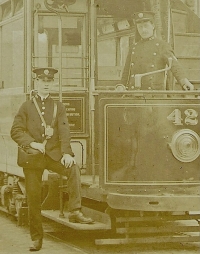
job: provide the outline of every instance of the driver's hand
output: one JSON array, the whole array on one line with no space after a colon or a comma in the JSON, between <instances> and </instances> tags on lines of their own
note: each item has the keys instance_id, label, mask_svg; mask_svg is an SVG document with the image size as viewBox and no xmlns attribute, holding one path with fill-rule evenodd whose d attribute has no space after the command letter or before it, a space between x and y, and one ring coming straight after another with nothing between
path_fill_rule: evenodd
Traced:
<instances>
[{"instance_id":1,"label":"driver's hand","mask_svg":"<svg viewBox=\"0 0 200 254\"><path fill-rule=\"evenodd\" d=\"M69 154L64 154L61 160L61 162L66 168L70 167L74 164L76 164L76 162L74 158L75 157L73 157Z\"/></svg>"},{"instance_id":2,"label":"driver's hand","mask_svg":"<svg viewBox=\"0 0 200 254\"><path fill-rule=\"evenodd\" d=\"M42 143L35 142L31 142L30 144L30 148L31 147L38 150L42 153L45 154L45 145Z\"/></svg>"},{"instance_id":3,"label":"driver's hand","mask_svg":"<svg viewBox=\"0 0 200 254\"><path fill-rule=\"evenodd\" d=\"M183 79L185 80L181 80L181 83L184 90L190 90L188 91L194 90L194 87L192 83L189 83L191 82L187 79Z\"/></svg>"}]
</instances>

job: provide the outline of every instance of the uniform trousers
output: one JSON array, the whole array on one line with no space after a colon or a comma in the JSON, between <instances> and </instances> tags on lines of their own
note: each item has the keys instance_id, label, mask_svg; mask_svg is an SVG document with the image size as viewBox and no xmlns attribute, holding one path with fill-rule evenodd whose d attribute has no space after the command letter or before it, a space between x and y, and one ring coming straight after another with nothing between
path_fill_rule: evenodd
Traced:
<instances>
[{"instance_id":1,"label":"uniform trousers","mask_svg":"<svg viewBox=\"0 0 200 254\"><path fill-rule=\"evenodd\" d=\"M23 169L25 177L26 190L27 202L28 203L29 221L30 233L32 241L38 240L43 238L42 216L41 213L42 181L42 177L44 169L47 169L67 177L67 181L69 198L69 211L81 208L81 190L80 171L79 167L76 165L71 166L73 167L67 168L63 165L62 165L60 161L55 161L45 154L44 159L44 168L25 168Z\"/></svg>"}]
</instances>

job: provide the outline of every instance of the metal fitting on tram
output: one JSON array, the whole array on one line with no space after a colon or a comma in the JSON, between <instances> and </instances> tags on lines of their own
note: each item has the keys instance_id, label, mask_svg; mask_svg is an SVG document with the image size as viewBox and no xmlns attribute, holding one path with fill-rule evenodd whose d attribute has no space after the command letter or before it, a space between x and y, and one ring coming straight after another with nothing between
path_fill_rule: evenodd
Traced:
<instances>
[{"instance_id":1,"label":"metal fitting on tram","mask_svg":"<svg viewBox=\"0 0 200 254\"><path fill-rule=\"evenodd\" d=\"M195 132L189 129L183 129L174 133L171 143L170 142L169 146L171 149L173 156L178 160L182 162L191 162L198 158L198 157L200 154L200 139L199 135Z\"/></svg>"}]
</instances>

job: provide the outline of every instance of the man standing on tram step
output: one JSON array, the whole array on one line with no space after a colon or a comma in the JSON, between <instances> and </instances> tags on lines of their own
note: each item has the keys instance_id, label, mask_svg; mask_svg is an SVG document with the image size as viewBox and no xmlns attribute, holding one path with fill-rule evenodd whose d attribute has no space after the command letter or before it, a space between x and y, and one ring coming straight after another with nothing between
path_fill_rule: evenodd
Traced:
<instances>
[{"instance_id":1,"label":"man standing on tram step","mask_svg":"<svg viewBox=\"0 0 200 254\"><path fill-rule=\"evenodd\" d=\"M86 218L81 211L81 192L80 169L76 164L70 143L70 131L65 107L61 102L57 102L57 112L52 136L47 141L46 146L42 143L46 138L44 125L40 117L32 99L23 103L14 119L14 120L11 130L11 137L19 146L26 147L30 147L38 150L44 154L44 165L40 168L25 168L23 169L25 177L27 199L28 203L30 232L32 243L29 251L36 251L40 250L42 246L43 234L41 210L41 196L42 176L44 169L47 169L62 175L67 176L68 180L69 208L69 221L78 223L89 224L94 221L90 218ZM53 68L38 68L33 70L36 75L37 94L35 98L47 126L51 124L54 108L54 101L49 94L54 80L54 75L58 71Z\"/></svg>"},{"instance_id":2,"label":"man standing on tram step","mask_svg":"<svg viewBox=\"0 0 200 254\"><path fill-rule=\"evenodd\" d=\"M135 74L140 74L154 71L164 69L168 62L168 58L172 58L172 66L171 70L178 82L183 88L185 90L194 90L193 86L185 76L185 74L182 68L179 64L174 54L172 49L168 43L155 37L154 12L142 12L134 14L134 18L136 27L136 33L135 38L139 37L139 41L135 42L130 48L127 58L122 77L122 84L126 86L126 89L131 90L135 90ZM165 81L165 72L160 73L148 75L142 78L141 87L142 90L166 90L164 79Z\"/></svg>"}]
</instances>

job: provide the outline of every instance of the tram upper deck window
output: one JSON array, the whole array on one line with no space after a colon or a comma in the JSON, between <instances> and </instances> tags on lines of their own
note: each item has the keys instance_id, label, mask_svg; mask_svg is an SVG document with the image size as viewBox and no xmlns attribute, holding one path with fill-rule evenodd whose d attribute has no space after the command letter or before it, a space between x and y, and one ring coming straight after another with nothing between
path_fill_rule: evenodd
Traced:
<instances>
[{"instance_id":1,"label":"tram upper deck window","mask_svg":"<svg viewBox=\"0 0 200 254\"><path fill-rule=\"evenodd\" d=\"M110 87L115 86L121 80L124 67L129 48L130 41L133 36L133 30L128 21L124 19L117 19L105 17L99 17L97 20L97 40L98 72L98 84L97 88L106 88L106 86Z\"/></svg>"},{"instance_id":2,"label":"tram upper deck window","mask_svg":"<svg viewBox=\"0 0 200 254\"><path fill-rule=\"evenodd\" d=\"M60 59L60 50L62 51L62 81L63 89L67 89L71 88L76 89L84 88L86 85L87 76L86 61L85 36L84 25L84 17L80 15L68 17L64 16L61 17L61 23L58 22L58 17L54 15L38 15L38 19L35 19L35 26L37 26L35 37L34 48L34 66L39 67L47 66L52 67L59 69ZM59 27L60 23L62 27L62 46L60 49L59 37ZM55 91L58 86L58 73L55 79Z\"/></svg>"}]
</instances>

